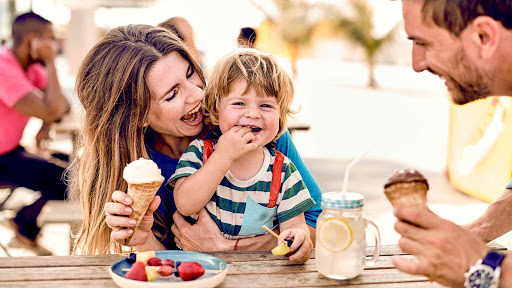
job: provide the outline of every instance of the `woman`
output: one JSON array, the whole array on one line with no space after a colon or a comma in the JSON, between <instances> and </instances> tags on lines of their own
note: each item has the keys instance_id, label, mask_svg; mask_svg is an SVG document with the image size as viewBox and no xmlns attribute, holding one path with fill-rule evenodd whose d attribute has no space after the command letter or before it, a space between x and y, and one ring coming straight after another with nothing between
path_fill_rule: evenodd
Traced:
<instances>
[{"instance_id":1,"label":"woman","mask_svg":"<svg viewBox=\"0 0 512 288\"><path fill-rule=\"evenodd\" d=\"M175 241L186 250L233 250L235 241L224 239L213 222L204 210L200 212L197 225L189 225L176 211L172 194L162 185L142 222L135 231L130 243L125 243L125 239L131 235L129 227L134 226L133 219L125 217L131 213L131 200L124 192L128 187L122 176L123 169L128 163L141 157L153 159L162 171L163 176L167 179L174 171L179 158L194 138L206 138L208 131L202 121L201 102L204 97L205 82L201 71L182 41L166 30L147 25L130 25L113 29L89 52L82 64L77 79L77 94L86 112L83 133L83 154L74 166L75 175L72 189L80 196L84 217L83 225L79 234L75 251L82 254L101 254L121 252L121 245L135 246L138 251L172 249ZM296 164L317 204L306 216L310 229L314 230L316 219L320 211L320 191L298 155L288 133L278 141L278 148ZM275 246L276 242L269 234L238 242L238 249L265 249Z\"/></svg>"}]
</instances>

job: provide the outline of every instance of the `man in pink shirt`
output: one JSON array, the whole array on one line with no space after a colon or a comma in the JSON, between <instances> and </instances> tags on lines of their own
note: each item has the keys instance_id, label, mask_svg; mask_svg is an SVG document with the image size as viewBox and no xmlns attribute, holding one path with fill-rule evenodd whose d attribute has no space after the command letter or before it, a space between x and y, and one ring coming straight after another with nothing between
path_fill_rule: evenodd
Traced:
<instances>
[{"instance_id":1,"label":"man in pink shirt","mask_svg":"<svg viewBox=\"0 0 512 288\"><path fill-rule=\"evenodd\" d=\"M65 200L66 186L62 178L63 168L26 152L19 144L26 125L30 117L36 117L43 120L43 124L36 138L37 146L43 141L49 139L48 132L50 124L60 119L70 107L62 93L58 80L54 61L57 55L54 43L54 36L52 27L49 21L34 13L26 13L17 17L12 26L13 48L5 47L0 51L0 185L20 186L41 192L41 197L32 204L21 209L11 221L12 226L16 229L16 236L20 241L33 247L37 246L36 238L40 229L37 225L36 220L42 208L48 200Z\"/></svg>"}]
</instances>

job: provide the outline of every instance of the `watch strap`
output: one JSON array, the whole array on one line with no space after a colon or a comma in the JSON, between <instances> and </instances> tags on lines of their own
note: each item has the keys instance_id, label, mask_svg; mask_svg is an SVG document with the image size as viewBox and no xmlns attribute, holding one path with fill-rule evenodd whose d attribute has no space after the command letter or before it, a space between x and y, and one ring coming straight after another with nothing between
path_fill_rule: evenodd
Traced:
<instances>
[{"instance_id":1,"label":"watch strap","mask_svg":"<svg viewBox=\"0 0 512 288\"><path fill-rule=\"evenodd\" d=\"M495 270L501 263L505 257L505 254L500 253L494 250L490 250L482 261L482 264L487 265L491 267Z\"/></svg>"}]
</instances>

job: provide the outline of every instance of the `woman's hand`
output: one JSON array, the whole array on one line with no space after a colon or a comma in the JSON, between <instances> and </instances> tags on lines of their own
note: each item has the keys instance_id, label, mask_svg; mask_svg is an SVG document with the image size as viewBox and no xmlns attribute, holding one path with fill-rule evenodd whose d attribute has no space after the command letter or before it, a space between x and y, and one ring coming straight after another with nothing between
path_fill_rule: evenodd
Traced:
<instances>
[{"instance_id":1,"label":"woman's hand","mask_svg":"<svg viewBox=\"0 0 512 288\"><path fill-rule=\"evenodd\" d=\"M291 253L293 253L289 258L290 261L296 263L305 263L311 256L313 249L313 244L309 235L305 230L298 228L291 228L283 231L279 236L284 239L288 238L293 239L293 243L290 247Z\"/></svg>"},{"instance_id":2,"label":"woman's hand","mask_svg":"<svg viewBox=\"0 0 512 288\"><path fill-rule=\"evenodd\" d=\"M247 153L257 148L256 144L252 142L255 138L251 128L247 127L239 126L234 126L225 133L221 135L218 141L215 152L222 153L225 158L230 160L234 162Z\"/></svg>"},{"instance_id":3,"label":"woman's hand","mask_svg":"<svg viewBox=\"0 0 512 288\"><path fill-rule=\"evenodd\" d=\"M156 196L151 202L147 211L139 225L134 231L128 227L132 227L136 225L136 220L128 217L132 212L132 208L128 205L131 205L133 201L125 192L119 191L115 191L112 195L113 202L108 202L105 206L106 222L109 227L112 228L111 239L120 244L128 246L145 245L153 234L151 230L154 222L153 212L158 208L161 200L159 196ZM125 243L125 239L131 235L134 234L129 243Z\"/></svg>"},{"instance_id":4,"label":"woman's hand","mask_svg":"<svg viewBox=\"0 0 512 288\"><path fill-rule=\"evenodd\" d=\"M182 215L177 212L174 213L173 218L175 223L171 228L171 230L175 236L175 242L181 249L189 251L205 252L210 251L220 251L233 250L233 246L229 244L229 240L225 239L222 235L218 227L204 208L198 212L198 218L196 223L192 225L187 222Z\"/></svg>"}]
</instances>

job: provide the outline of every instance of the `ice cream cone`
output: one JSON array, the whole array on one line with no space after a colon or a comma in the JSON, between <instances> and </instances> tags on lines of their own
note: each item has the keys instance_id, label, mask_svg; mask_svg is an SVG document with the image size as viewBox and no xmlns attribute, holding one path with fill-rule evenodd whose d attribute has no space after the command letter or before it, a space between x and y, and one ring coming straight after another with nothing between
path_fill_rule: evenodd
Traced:
<instances>
[{"instance_id":1,"label":"ice cream cone","mask_svg":"<svg viewBox=\"0 0 512 288\"><path fill-rule=\"evenodd\" d=\"M139 159L127 165L124 170L123 175L128 184L128 189L127 193L133 201L131 207L133 210L129 217L136 220L136 226L130 227L135 233L135 230L139 225L147 211L148 208L164 180L164 178L157 166L153 161L144 159ZM133 234L126 239L125 244L129 243L133 235Z\"/></svg>"},{"instance_id":2,"label":"ice cream cone","mask_svg":"<svg viewBox=\"0 0 512 288\"><path fill-rule=\"evenodd\" d=\"M387 183L384 186L384 192L393 207L403 206L412 207L427 207L426 195L429 188L427 180L420 173L415 170L401 170L396 172L389 178Z\"/></svg>"},{"instance_id":3,"label":"ice cream cone","mask_svg":"<svg viewBox=\"0 0 512 288\"><path fill-rule=\"evenodd\" d=\"M427 185L421 182L414 182L410 183L398 183L388 186L384 191L388 199L393 207L404 206L410 207L415 206L426 206L426 194L428 189Z\"/></svg>"},{"instance_id":4,"label":"ice cream cone","mask_svg":"<svg viewBox=\"0 0 512 288\"><path fill-rule=\"evenodd\" d=\"M138 227L150 204L164 180L160 181L156 181L149 183L136 184L132 184L128 183L128 194L132 199L134 203L130 206L134 211L130 214L130 218L136 219L136 225L130 228L134 231ZM126 239L126 244L130 241L132 236Z\"/></svg>"}]
</instances>

